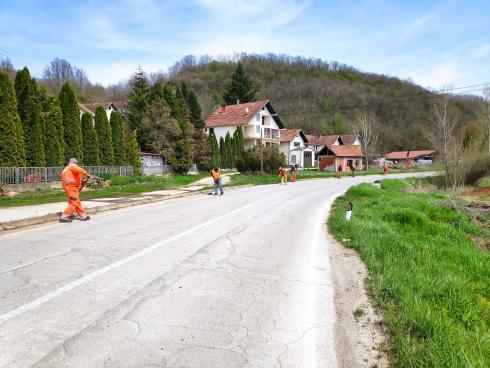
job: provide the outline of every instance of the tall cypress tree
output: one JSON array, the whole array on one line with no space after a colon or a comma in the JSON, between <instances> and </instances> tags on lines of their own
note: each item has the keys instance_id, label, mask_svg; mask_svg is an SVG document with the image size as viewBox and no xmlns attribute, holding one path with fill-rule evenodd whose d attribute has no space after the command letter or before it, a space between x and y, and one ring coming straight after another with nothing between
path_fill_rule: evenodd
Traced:
<instances>
[{"instance_id":1,"label":"tall cypress tree","mask_svg":"<svg viewBox=\"0 0 490 368\"><path fill-rule=\"evenodd\" d=\"M149 83L140 67L131 80L130 83L132 89L129 95L128 107L128 111L127 113L129 125L132 130L136 129L138 138L139 145L141 149L146 149L148 139L142 129L141 123L149 103L148 96L149 98Z\"/></svg>"},{"instance_id":2,"label":"tall cypress tree","mask_svg":"<svg viewBox=\"0 0 490 368\"><path fill-rule=\"evenodd\" d=\"M220 162L220 163L223 168L227 168L228 167L228 163L226 153L226 148L225 141L222 136L221 138L220 136L219 143Z\"/></svg>"},{"instance_id":3,"label":"tall cypress tree","mask_svg":"<svg viewBox=\"0 0 490 368\"><path fill-rule=\"evenodd\" d=\"M242 103L251 102L256 100L256 92L254 88L252 79L245 73L242 62L239 62L232 77L231 82L224 93L223 98L226 104L234 104L238 100Z\"/></svg>"},{"instance_id":4,"label":"tall cypress tree","mask_svg":"<svg viewBox=\"0 0 490 368\"><path fill-rule=\"evenodd\" d=\"M136 130L131 131L127 130L125 136L125 153L126 163L131 166L133 166L135 171L135 175L141 175L141 160L140 156L141 156L140 150L137 138L137 134Z\"/></svg>"},{"instance_id":5,"label":"tall cypress tree","mask_svg":"<svg viewBox=\"0 0 490 368\"><path fill-rule=\"evenodd\" d=\"M80 114L77 98L73 89L69 82L65 82L62 87L59 94L59 102L62 114L64 134L64 153L65 163L68 162L71 157L76 157L81 162L83 162L83 155L82 136Z\"/></svg>"},{"instance_id":6,"label":"tall cypress tree","mask_svg":"<svg viewBox=\"0 0 490 368\"><path fill-rule=\"evenodd\" d=\"M26 161L28 166L37 166L42 167L46 165L46 159L44 145L44 139L40 116L40 108L37 93L37 88L35 80L31 78L29 71L25 66L22 70L18 71L15 80L15 89L17 100L17 106L20 118L23 124L26 152Z\"/></svg>"},{"instance_id":7,"label":"tall cypress tree","mask_svg":"<svg viewBox=\"0 0 490 368\"><path fill-rule=\"evenodd\" d=\"M61 110L58 101L54 95L49 94L44 86L39 86L38 91L39 100L41 112L40 118L42 127L44 132L44 144L46 155L46 166L62 166L64 163L64 141L63 122Z\"/></svg>"},{"instance_id":8,"label":"tall cypress tree","mask_svg":"<svg viewBox=\"0 0 490 368\"><path fill-rule=\"evenodd\" d=\"M244 150L244 143L243 130L241 126L240 125L237 129L238 150L240 155Z\"/></svg>"},{"instance_id":9,"label":"tall cypress tree","mask_svg":"<svg viewBox=\"0 0 490 368\"><path fill-rule=\"evenodd\" d=\"M211 155L210 166L213 167L218 167L221 165L220 160L220 154L219 145L215 135L212 132L208 137L208 141L209 145L211 148Z\"/></svg>"},{"instance_id":10,"label":"tall cypress tree","mask_svg":"<svg viewBox=\"0 0 490 368\"><path fill-rule=\"evenodd\" d=\"M95 132L94 121L90 113L83 113L81 121L82 128L83 146L84 165L96 166L100 166L100 160L99 143L96 131Z\"/></svg>"},{"instance_id":11,"label":"tall cypress tree","mask_svg":"<svg viewBox=\"0 0 490 368\"><path fill-rule=\"evenodd\" d=\"M14 89L8 75L4 72L0 72L0 166L25 166L25 161L24 140L22 126L17 109Z\"/></svg>"},{"instance_id":12,"label":"tall cypress tree","mask_svg":"<svg viewBox=\"0 0 490 368\"><path fill-rule=\"evenodd\" d=\"M119 166L124 165L125 161L126 161L125 157L124 140L124 130L122 118L118 111L112 111L110 118L110 122L112 137L112 142L114 151L114 155L115 165Z\"/></svg>"},{"instance_id":13,"label":"tall cypress tree","mask_svg":"<svg viewBox=\"0 0 490 368\"><path fill-rule=\"evenodd\" d=\"M227 166L227 168L233 168L234 164L233 150L232 146L233 144L231 136L229 132L228 131L225 137L225 151Z\"/></svg>"},{"instance_id":14,"label":"tall cypress tree","mask_svg":"<svg viewBox=\"0 0 490 368\"><path fill-rule=\"evenodd\" d=\"M108 120L106 112L103 106L97 106L95 114L95 131L96 131L99 144L100 161L102 165L110 166L114 165L114 150L112 142L112 138L111 127Z\"/></svg>"}]
</instances>

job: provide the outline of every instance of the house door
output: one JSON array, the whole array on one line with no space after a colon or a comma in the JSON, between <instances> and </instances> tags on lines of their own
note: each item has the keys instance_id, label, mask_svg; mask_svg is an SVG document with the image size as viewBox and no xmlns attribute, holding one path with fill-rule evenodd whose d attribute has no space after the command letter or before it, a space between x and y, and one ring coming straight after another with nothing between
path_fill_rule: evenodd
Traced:
<instances>
[{"instance_id":1,"label":"house door","mask_svg":"<svg viewBox=\"0 0 490 368\"><path fill-rule=\"evenodd\" d=\"M313 166L312 153L311 151L305 151L304 153L303 151L304 157L304 167L309 167Z\"/></svg>"}]
</instances>

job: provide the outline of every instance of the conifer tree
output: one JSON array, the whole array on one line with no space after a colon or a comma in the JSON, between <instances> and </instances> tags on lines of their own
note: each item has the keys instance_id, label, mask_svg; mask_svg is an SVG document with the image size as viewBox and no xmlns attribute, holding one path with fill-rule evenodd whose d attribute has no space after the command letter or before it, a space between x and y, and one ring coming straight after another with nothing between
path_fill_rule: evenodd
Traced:
<instances>
[{"instance_id":1,"label":"conifer tree","mask_svg":"<svg viewBox=\"0 0 490 368\"><path fill-rule=\"evenodd\" d=\"M132 89L129 95L128 108L127 114L129 125L132 130L136 129L139 145L141 149L147 149L147 136L142 130L142 120L149 103L148 97L149 93L149 83L141 68L139 68L131 80L130 83Z\"/></svg>"},{"instance_id":2,"label":"conifer tree","mask_svg":"<svg viewBox=\"0 0 490 368\"><path fill-rule=\"evenodd\" d=\"M234 164L233 149L233 144L231 136L229 132L228 131L225 137L225 154L226 156L227 168L233 168Z\"/></svg>"},{"instance_id":3,"label":"conifer tree","mask_svg":"<svg viewBox=\"0 0 490 368\"><path fill-rule=\"evenodd\" d=\"M64 135L64 153L65 163L67 163L71 157L76 157L81 162L83 162L83 157L82 134L81 128L80 113L77 98L73 89L69 82L65 82L62 86L59 95L59 102L62 114Z\"/></svg>"},{"instance_id":4,"label":"conifer tree","mask_svg":"<svg viewBox=\"0 0 490 368\"><path fill-rule=\"evenodd\" d=\"M124 137L124 130L122 118L118 111L112 111L110 118L110 122L112 137L112 142L114 150L114 155L115 165L124 165L125 160Z\"/></svg>"},{"instance_id":5,"label":"conifer tree","mask_svg":"<svg viewBox=\"0 0 490 368\"><path fill-rule=\"evenodd\" d=\"M42 167L46 165L46 158L44 146L44 140L43 131L40 118L40 110L37 92L37 88L35 80L31 78L29 71L25 66L22 70L18 71L15 80L15 89L17 100L17 106L20 118L23 126L24 132L26 155L26 162L28 166L35 166Z\"/></svg>"},{"instance_id":6,"label":"conifer tree","mask_svg":"<svg viewBox=\"0 0 490 368\"><path fill-rule=\"evenodd\" d=\"M17 109L14 89L8 75L4 72L0 72L0 166L22 167L25 166L25 161L24 140L22 126Z\"/></svg>"},{"instance_id":7,"label":"conifer tree","mask_svg":"<svg viewBox=\"0 0 490 368\"><path fill-rule=\"evenodd\" d=\"M241 154L244 150L244 143L243 130L241 126L240 125L237 129L237 142L239 154L241 155Z\"/></svg>"},{"instance_id":8,"label":"conifer tree","mask_svg":"<svg viewBox=\"0 0 490 368\"><path fill-rule=\"evenodd\" d=\"M40 117L42 126L44 133L44 144L46 156L46 166L62 166L64 163L64 142L63 121L58 99L53 95L49 94L44 86L39 86L38 91L39 100L41 112Z\"/></svg>"},{"instance_id":9,"label":"conifer tree","mask_svg":"<svg viewBox=\"0 0 490 368\"><path fill-rule=\"evenodd\" d=\"M91 166L100 166L101 164L100 160L99 143L96 131L95 132L94 121L92 115L88 113L83 113L81 121L82 128L83 146L83 150L84 164Z\"/></svg>"},{"instance_id":10,"label":"conifer tree","mask_svg":"<svg viewBox=\"0 0 490 368\"><path fill-rule=\"evenodd\" d=\"M220 158L220 154L219 145L215 135L212 132L208 137L208 143L211 149L210 166L211 167L218 167L221 165Z\"/></svg>"},{"instance_id":11,"label":"conifer tree","mask_svg":"<svg viewBox=\"0 0 490 368\"><path fill-rule=\"evenodd\" d=\"M111 166L114 165L114 150L112 142L112 138L111 127L105 110L103 106L97 106L95 114L95 129L97 136L99 144L99 149L100 159L101 165Z\"/></svg>"},{"instance_id":12,"label":"conifer tree","mask_svg":"<svg viewBox=\"0 0 490 368\"><path fill-rule=\"evenodd\" d=\"M141 155L139 146L137 138L137 134L136 130L131 131L130 132L128 128L125 135L125 145L124 143L125 150L125 156L127 164L134 167L134 175L141 175Z\"/></svg>"},{"instance_id":13,"label":"conifer tree","mask_svg":"<svg viewBox=\"0 0 490 368\"><path fill-rule=\"evenodd\" d=\"M235 104L238 99L242 103L251 102L256 100L256 92L254 88L252 79L245 73L242 62L239 62L232 76L231 82L224 93L223 98L226 104Z\"/></svg>"},{"instance_id":14,"label":"conifer tree","mask_svg":"<svg viewBox=\"0 0 490 368\"><path fill-rule=\"evenodd\" d=\"M221 166L224 168L228 168L228 163L226 153L226 148L225 141L222 136L221 138L220 136L219 144L220 162Z\"/></svg>"}]
</instances>

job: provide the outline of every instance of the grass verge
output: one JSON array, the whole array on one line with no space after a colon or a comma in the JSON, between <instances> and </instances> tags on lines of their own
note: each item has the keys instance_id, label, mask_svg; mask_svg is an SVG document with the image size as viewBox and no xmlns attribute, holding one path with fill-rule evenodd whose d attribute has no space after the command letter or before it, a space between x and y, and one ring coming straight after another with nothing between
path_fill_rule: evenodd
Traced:
<instances>
[{"instance_id":1,"label":"grass verge","mask_svg":"<svg viewBox=\"0 0 490 368\"><path fill-rule=\"evenodd\" d=\"M105 197L127 196L144 192L173 188L190 184L210 174L204 173L197 175L186 175L188 176L174 175L165 177L161 176L146 176L124 177L117 176L110 178L111 182L108 187L90 190L83 190L82 195L82 200L87 200ZM62 189L50 189L48 190L39 190L28 192L22 192L18 195L14 197L0 197L0 207L8 207L49 203L66 201L66 196Z\"/></svg>"},{"instance_id":2,"label":"grass verge","mask_svg":"<svg viewBox=\"0 0 490 368\"><path fill-rule=\"evenodd\" d=\"M275 184L280 182L279 178L277 174L263 173L265 174L238 174L230 176L230 182L226 186L251 185L256 185ZM297 180L304 180L322 178L333 178L337 176L336 172L331 172L311 170L307 170L303 171L298 171ZM356 171L355 176L376 175L382 174L382 170ZM392 174L398 173L421 172L427 170L416 169L412 170L391 170ZM350 173L344 173L344 176L350 176ZM291 176L289 173L288 179L290 182Z\"/></svg>"},{"instance_id":3,"label":"grass verge","mask_svg":"<svg viewBox=\"0 0 490 368\"><path fill-rule=\"evenodd\" d=\"M444 194L406 193L410 180L382 180L381 189L365 183L352 188L346 194L335 201L328 223L330 230L340 242L357 250L368 268L369 276L367 284L370 295L385 314L385 322L392 336L391 349L395 367L490 367L490 255L476 246L471 239L470 235L489 236L485 231L474 224L466 213L458 212L444 206ZM344 215L348 199L355 203L351 222L345 222Z\"/></svg>"}]
</instances>

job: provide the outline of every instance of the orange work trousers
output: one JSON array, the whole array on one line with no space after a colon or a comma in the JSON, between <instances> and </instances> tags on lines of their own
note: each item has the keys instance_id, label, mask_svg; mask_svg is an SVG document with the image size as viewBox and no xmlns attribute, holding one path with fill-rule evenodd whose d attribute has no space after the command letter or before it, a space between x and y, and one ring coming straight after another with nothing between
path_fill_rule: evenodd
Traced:
<instances>
[{"instance_id":1,"label":"orange work trousers","mask_svg":"<svg viewBox=\"0 0 490 368\"><path fill-rule=\"evenodd\" d=\"M65 192L68 197L68 205L64 211L65 216L66 215L72 215L75 210L79 216L84 214L84 210L81 204L80 197L80 192L78 187L64 187Z\"/></svg>"},{"instance_id":2,"label":"orange work trousers","mask_svg":"<svg viewBox=\"0 0 490 368\"><path fill-rule=\"evenodd\" d=\"M342 176L342 171L338 171L337 177L340 179Z\"/></svg>"},{"instance_id":3,"label":"orange work trousers","mask_svg":"<svg viewBox=\"0 0 490 368\"><path fill-rule=\"evenodd\" d=\"M292 176L292 181L295 182L296 182L297 178L297 174L295 173L293 173Z\"/></svg>"}]
</instances>

